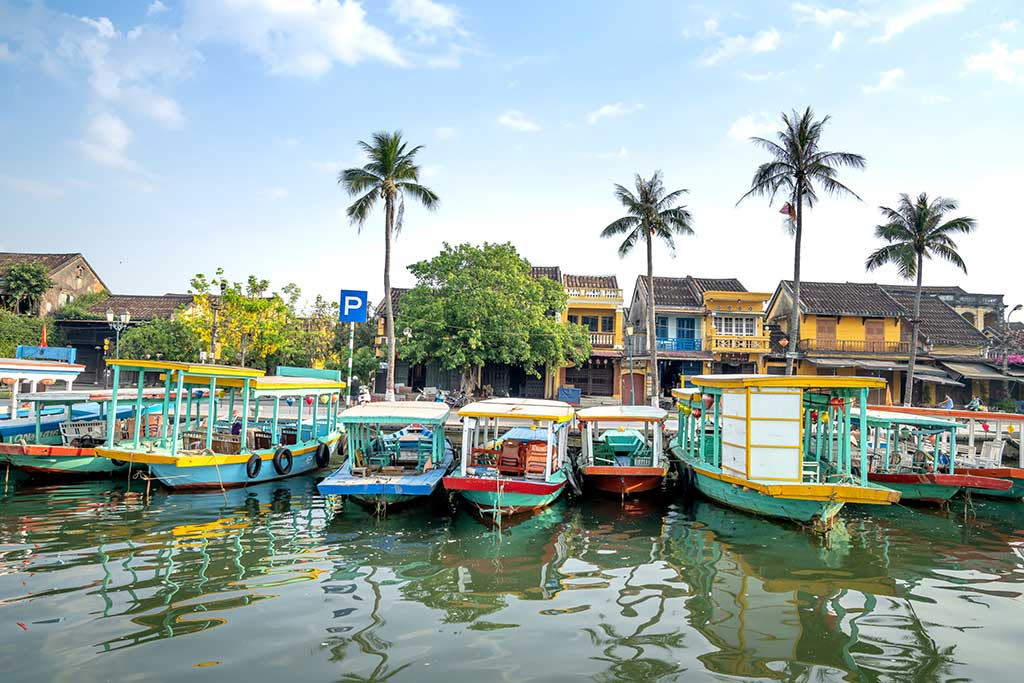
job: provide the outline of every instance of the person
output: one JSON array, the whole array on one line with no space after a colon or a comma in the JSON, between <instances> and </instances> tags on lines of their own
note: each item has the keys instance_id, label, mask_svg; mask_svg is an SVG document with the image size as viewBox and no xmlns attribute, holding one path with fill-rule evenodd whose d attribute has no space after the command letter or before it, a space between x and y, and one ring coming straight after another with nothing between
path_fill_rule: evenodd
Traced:
<instances>
[{"instance_id":1,"label":"person","mask_svg":"<svg viewBox=\"0 0 1024 683\"><path fill-rule=\"evenodd\" d=\"M232 419L231 434L235 436L241 435L242 424L240 412L236 410L233 414Z\"/></svg>"},{"instance_id":2,"label":"person","mask_svg":"<svg viewBox=\"0 0 1024 683\"><path fill-rule=\"evenodd\" d=\"M937 406L942 409L949 410L953 409L954 403L951 397L947 394L946 394L943 401Z\"/></svg>"},{"instance_id":3,"label":"person","mask_svg":"<svg viewBox=\"0 0 1024 683\"><path fill-rule=\"evenodd\" d=\"M966 410L974 411L978 411L982 410L982 403L980 397L974 396L971 400L966 406Z\"/></svg>"}]
</instances>

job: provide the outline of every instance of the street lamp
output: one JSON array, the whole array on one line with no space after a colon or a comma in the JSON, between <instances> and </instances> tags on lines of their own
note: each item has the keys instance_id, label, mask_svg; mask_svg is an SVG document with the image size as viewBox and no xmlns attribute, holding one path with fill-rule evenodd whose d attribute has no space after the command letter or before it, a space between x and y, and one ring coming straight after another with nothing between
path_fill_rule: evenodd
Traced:
<instances>
[{"instance_id":1,"label":"street lamp","mask_svg":"<svg viewBox=\"0 0 1024 683\"><path fill-rule=\"evenodd\" d=\"M106 311L106 317L108 324L115 333L115 358L119 358L119 340L121 332L128 326L131 318L129 311L127 309L121 314L115 318L114 310L108 307Z\"/></svg>"},{"instance_id":2,"label":"street lamp","mask_svg":"<svg viewBox=\"0 0 1024 683\"><path fill-rule=\"evenodd\" d=\"M634 332L634 328L631 324L626 326L625 330L626 338L626 343L629 360L629 375L630 397L630 405L635 405L634 384L632 349L632 337Z\"/></svg>"},{"instance_id":3,"label":"street lamp","mask_svg":"<svg viewBox=\"0 0 1024 683\"><path fill-rule=\"evenodd\" d=\"M1015 313L1024 307L1022 304L1017 304L1003 317L1003 337L1002 372L1004 376L1008 373L1008 358L1010 347L1010 317ZM1008 382L1004 382L1008 390Z\"/></svg>"}]
</instances>

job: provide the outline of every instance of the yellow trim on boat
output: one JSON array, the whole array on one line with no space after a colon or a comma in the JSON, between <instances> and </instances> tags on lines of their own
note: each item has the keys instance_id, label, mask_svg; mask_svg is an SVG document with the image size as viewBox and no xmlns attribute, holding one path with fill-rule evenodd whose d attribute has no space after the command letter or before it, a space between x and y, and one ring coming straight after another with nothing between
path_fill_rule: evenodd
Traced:
<instances>
[{"instance_id":1,"label":"yellow trim on boat","mask_svg":"<svg viewBox=\"0 0 1024 683\"><path fill-rule=\"evenodd\" d=\"M123 450L115 448L98 447L94 450L96 455L107 458L142 464L167 464L185 467L242 464L247 462L254 452L249 452L241 454L218 454L208 455L200 453L181 452L175 456L165 453L153 453L142 451ZM308 446L291 449L294 457L300 456L316 450L319 442ZM275 449L255 451L261 460L268 461L273 460ZM332 445L340 439L340 434L324 440L327 445Z\"/></svg>"},{"instance_id":2,"label":"yellow trim on boat","mask_svg":"<svg viewBox=\"0 0 1024 683\"><path fill-rule=\"evenodd\" d=\"M112 359L106 361L108 365L113 366L117 365L126 368L141 368L147 370L161 370L175 372L182 372L209 377L246 377L253 378L265 376L265 371L251 368L224 365L189 363L153 360Z\"/></svg>"},{"instance_id":3,"label":"yellow trim on boat","mask_svg":"<svg viewBox=\"0 0 1024 683\"><path fill-rule=\"evenodd\" d=\"M773 498L801 500L828 501L861 504L885 504L899 502L900 494L896 491L880 488L863 487L852 485L824 484L765 484L704 469L691 463L695 471L704 476L753 490Z\"/></svg>"},{"instance_id":4,"label":"yellow trim on boat","mask_svg":"<svg viewBox=\"0 0 1024 683\"><path fill-rule=\"evenodd\" d=\"M697 386L725 389L733 389L763 387L783 387L805 389L851 388L885 388L887 382L884 378L849 376L827 376L805 375L786 376L780 375L701 375L691 377L690 381ZM689 398L689 394L677 393L679 389L673 389L673 395L679 398Z\"/></svg>"}]
</instances>

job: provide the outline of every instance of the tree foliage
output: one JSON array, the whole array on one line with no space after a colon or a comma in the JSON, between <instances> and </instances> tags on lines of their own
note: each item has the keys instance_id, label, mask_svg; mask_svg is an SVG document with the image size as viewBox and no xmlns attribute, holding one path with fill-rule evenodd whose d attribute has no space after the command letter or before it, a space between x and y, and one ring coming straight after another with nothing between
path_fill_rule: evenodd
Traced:
<instances>
[{"instance_id":1,"label":"tree foliage","mask_svg":"<svg viewBox=\"0 0 1024 683\"><path fill-rule=\"evenodd\" d=\"M398 351L402 358L414 363L436 361L445 369L462 371L466 390L474 388L474 372L487 363L501 363L520 366L531 375L540 377L545 367L560 367L585 360L591 352L589 332L578 324L561 324L559 315L568 301L561 284L547 278L532 279L529 262L519 256L512 244L452 245L445 243L441 253L430 259L409 266L418 283L402 297L396 328L399 333Z\"/></svg>"},{"instance_id":2,"label":"tree foliage","mask_svg":"<svg viewBox=\"0 0 1024 683\"><path fill-rule=\"evenodd\" d=\"M79 295L74 300L70 301L59 308L55 314L55 317L60 320L96 320L105 318L103 313L96 313L89 310L92 307L108 298L111 295L105 290L101 292L91 292Z\"/></svg>"},{"instance_id":3,"label":"tree foliage","mask_svg":"<svg viewBox=\"0 0 1024 683\"><path fill-rule=\"evenodd\" d=\"M202 347L201 340L192 327L184 320L158 318L128 328L121 336L121 356L127 358L141 359L156 358L172 361L195 362L199 360L199 352Z\"/></svg>"},{"instance_id":4,"label":"tree foliage","mask_svg":"<svg viewBox=\"0 0 1024 683\"><path fill-rule=\"evenodd\" d=\"M62 336L57 329L52 318L42 318L30 315L20 315L0 309L0 357L13 358L16 353L17 346L22 345L35 346L40 343L43 324L47 323L48 343L52 346L58 346L64 343Z\"/></svg>"},{"instance_id":5,"label":"tree foliage","mask_svg":"<svg viewBox=\"0 0 1024 683\"><path fill-rule=\"evenodd\" d=\"M33 314L37 314L43 294L55 284L49 276L48 270L40 264L26 261L13 264L4 272L3 289L3 296L6 307L11 311L16 313L21 312Z\"/></svg>"}]
</instances>

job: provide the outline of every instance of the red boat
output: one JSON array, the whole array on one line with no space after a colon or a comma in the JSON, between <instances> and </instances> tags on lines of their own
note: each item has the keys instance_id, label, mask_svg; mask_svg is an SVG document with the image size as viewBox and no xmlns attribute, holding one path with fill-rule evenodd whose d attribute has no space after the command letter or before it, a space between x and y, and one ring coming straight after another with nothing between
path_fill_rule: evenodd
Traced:
<instances>
[{"instance_id":1,"label":"red boat","mask_svg":"<svg viewBox=\"0 0 1024 683\"><path fill-rule=\"evenodd\" d=\"M652 491L659 488L668 470L667 461L663 453L663 425L668 413L660 408L645 406L597 406L577 411L582 433L582 459L580 468L585 483L599 491L624 497Z\"/></svg>"}]
</instances>

